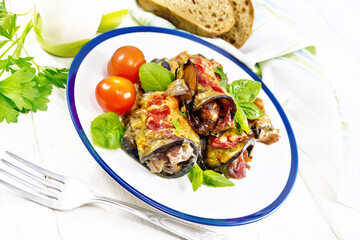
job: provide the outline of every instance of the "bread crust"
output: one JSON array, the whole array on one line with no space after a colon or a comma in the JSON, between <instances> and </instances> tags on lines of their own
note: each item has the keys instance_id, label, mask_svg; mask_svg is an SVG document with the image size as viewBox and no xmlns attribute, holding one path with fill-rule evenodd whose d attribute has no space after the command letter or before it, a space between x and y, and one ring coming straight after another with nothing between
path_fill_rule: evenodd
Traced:
<instances>
[{"instance_id":1,"label":"bread crust","mask_svg":"<svg viewBox=\"0 0 360 240\"><path fill-rule=\"evenodd\" d=\"M225 23L221 29L212 29L206 26L200 22L195 22L188 17L181 14L176 9L172 9L166 4L166 0L163 0L163 4L161 0L137 0L139 4L144 10L152 12L156 15L166 19L173 23L177 28L182 29L201 36L208 37L214 37L218 36L227 32L234 26L235 22L235 18L234 14L233 9L229 0L225 0L228 6L225 6L225 11L226 9L229 17L230 18L226 18L223 23ZM195 4L195 0L193 1ZM192 9L188 10L191 11Z\"/></svg>"},{"instance_id":2,"label":"bread crust","mask_svg":"<svg viewBox=\"0 0 360 240\"><path fill-rule=\"evenodd\" d=\"M231 0L232 7L234 8L235 18L235 24L230 30L230 31L219 36L221 38L228 42L237 48L241 48L249 38L252 32L252 28L254 20L254 9L251 0Z\"/></svg>"}]
</instances>

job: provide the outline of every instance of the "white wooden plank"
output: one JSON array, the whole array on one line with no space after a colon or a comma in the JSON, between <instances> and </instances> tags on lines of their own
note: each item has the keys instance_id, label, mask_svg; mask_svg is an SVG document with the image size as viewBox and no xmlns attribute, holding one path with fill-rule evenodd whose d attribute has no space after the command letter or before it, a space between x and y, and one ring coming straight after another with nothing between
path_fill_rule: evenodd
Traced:
<instances>
[{"instance_id":1,"label":"white wooden plank","mask_svg":"<svg viewBox=\"0 0 360 240\"><path fill-rule=\"evenodd\" d=\"M45 167L63 174L77 177L81 179L95 191L112 197L127 201L146 207L146 205L131 195L123 189L105 173L86 150L73 127L66 104L65 90L54 89L48 111L25 115L21 116L17 124L0 123L0 134L5 137L0 138L0 150L11 150L22 156L26 156L30 160ZM111 239L115 238L136 239L180 239L168 234L139 219L121 211L107 207L93 206L88 206L69 212L55 212L27 201L8 191L0 185L0 239L61 239L65 240L80 239ZM242 226L226 228L206 227L227 233L231 239L335 239L333 232L319 211L305 185L301 176L299 176L291 195L279 209L270 216L258 222ZM36 42L33 35L29 35L28 45L30 54L35 56L41 64L60 66L69 66L71 59L62 59L53 57L42 51ZM20 9L26 8L32 1L16 0L13 5Z\"/></svg>"}]
</instances>

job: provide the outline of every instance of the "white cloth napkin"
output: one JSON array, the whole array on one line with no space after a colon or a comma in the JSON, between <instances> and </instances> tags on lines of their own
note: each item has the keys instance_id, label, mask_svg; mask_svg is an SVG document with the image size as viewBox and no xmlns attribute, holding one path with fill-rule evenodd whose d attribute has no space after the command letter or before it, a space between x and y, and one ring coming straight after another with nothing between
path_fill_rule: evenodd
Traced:
<instances>
[{"instance_id":1,"label":"white cloth napkin","mask_svg":"<svg viewBox=\"0 0 360 240\"><path fill-rule=\"evenodd\" d=\"M360 152L360 146L355 129L358 123L350 121L357 118L346 118L344 113L354 113L359 114L360 109L351 109L351 102L339 102L337 92L344 92L334 88L334 84L326 75L316 56L316 46L313 46L302 28L301 23L294 19L291 9L281 7L281 0L252 0L255 10L255 17L252 35L240 51L221 39L206 39L236 56L259 75L274 94L284 109L293 128L298 146L299 156L299 173L307 186L319 208L339 239L355 239L357 232L350 223L358 221L360 214ZM128 1L131 17L124 22L122 26L135 25L150 25L171 28L176 28L165 20L143 11L136 5L135 1Z\"/></svg>"}]
</instances>

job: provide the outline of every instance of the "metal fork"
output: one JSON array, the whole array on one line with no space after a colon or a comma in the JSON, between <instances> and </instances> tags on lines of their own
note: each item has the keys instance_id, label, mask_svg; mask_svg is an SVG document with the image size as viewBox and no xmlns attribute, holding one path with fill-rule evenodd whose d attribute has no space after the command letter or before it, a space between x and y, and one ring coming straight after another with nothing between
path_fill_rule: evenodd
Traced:
<instances>
[{"instance_id":1,"label":"metal fork","mask_svg":"<svg viewBox=\"0 0 360 240\"><path fill-rule=\"evenodd\" d=\"M126 211L139 217L183 238L192 240L199 239L209 240L216 239L229 239L225 235L207 229L203 229L179 220L173 217L153 211L125 202L98 195L87 188L84 183L77 179L60 175L40 167L10 152L6 151L7 154L15 159L19 162L36 171L44 177L40 177L29 172L1 158L1 161L8 166L29 178L35 180L36 184L12 174L0 167L1 173L32 190L38 193L36 194L16 186L10 183L0 179L0 183L11 189L26 198L34 202L55 210L62 211L67 211L91 203L101 203L113 206Z\"/></svg>"}]
</instances>

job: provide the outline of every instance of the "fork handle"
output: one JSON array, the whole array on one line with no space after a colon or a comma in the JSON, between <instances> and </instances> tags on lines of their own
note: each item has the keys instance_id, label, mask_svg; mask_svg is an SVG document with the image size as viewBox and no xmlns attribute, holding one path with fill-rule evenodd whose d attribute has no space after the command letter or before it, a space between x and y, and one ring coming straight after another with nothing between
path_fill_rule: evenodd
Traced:
<instances>
[{"instance_id":1,"label":"fork handle","mask_svg":"<svg viewBox=\"0 0 360 240\"><path fill-rule=\"evenodd\" d=\"M173 217L140 207L129 203L125 202L94 194L94 198L90 202L97 203L101 203L105 204L119 208L139 217L164 229L185 239L194 240L226 240L229 238L222 233L218 233L211 230L201 228L187 223L179 220Z\"/></svg>"}]
</instances>

